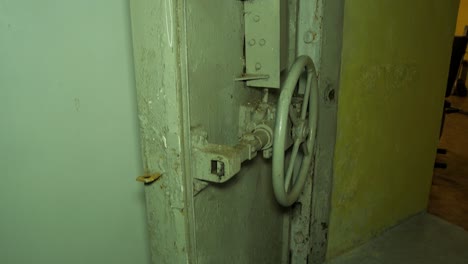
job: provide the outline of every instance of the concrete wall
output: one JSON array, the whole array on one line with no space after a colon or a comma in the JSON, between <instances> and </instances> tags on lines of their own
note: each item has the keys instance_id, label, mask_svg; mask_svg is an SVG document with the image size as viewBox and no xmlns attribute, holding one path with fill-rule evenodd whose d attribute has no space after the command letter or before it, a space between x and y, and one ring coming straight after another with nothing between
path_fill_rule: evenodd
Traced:
<instances>
[{"instance_id":1,"label":"concrete wall","mask_svg":"<svg viewBox=\"0 0 468 264\"><path fill-rule=\"evenodd\" d=\"M409 216L425 210L427 204L440 123L442 102L446 84L451 46L454 32L458 1L417 0L413 1L399 0L356 0L346 1L345 10L341 81L339 100L338 129L336 146L334 184L328 254L332 257L358 245Z\"/></svg>"},{"instance_id":2,"label":"concrete wall","mask_svg":"<svg viewBox=\"0 0 468 264\"><path fill-rule=\"evenodd\" d=\"M145 219L142 185L135 182L135 177L142 172L138 136L128 4L126 0L91 1L23 0L0 0L0 230L0 263L16 264L31 263L43 264L80 263L150 263Z\"/></svg>"}]
</instances>

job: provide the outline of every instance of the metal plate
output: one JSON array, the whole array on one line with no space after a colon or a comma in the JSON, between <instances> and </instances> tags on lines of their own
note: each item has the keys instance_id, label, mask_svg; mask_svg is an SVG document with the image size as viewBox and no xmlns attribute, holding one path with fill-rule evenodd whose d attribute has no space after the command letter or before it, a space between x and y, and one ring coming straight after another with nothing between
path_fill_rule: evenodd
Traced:
<instances>
[{"instance_id":1,"label":"metal plate","mask_svg":"<svg viewBox=\"0 0 468 264\"><path fill-rule=\"evenodd\" d=\"M245 31L246 73L254 75L268 75L267 79L251 80L247 81L247 86L274 88L280 88L280 73L286 66L288 45L288 36L287 32L288 26L287 10L288 6L286 0L254 0L252 1L246 1L244 5L245 15Z\"/></svg>"}]
</instances>

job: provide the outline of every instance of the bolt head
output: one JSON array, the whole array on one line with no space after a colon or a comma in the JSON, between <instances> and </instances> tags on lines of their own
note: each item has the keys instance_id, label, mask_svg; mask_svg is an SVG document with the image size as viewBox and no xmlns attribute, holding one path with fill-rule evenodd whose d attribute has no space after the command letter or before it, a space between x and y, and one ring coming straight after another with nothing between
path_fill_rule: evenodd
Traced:
<instances>
[{"instance_id":1,"label":"bolt head","mask_svg":"<svg viewBox=\"0 0 468 264\"><path fill-rule=\"evenodd\" d=\"M255 69L258 70L260 70L262 66L260 63L256 63L255 65Z\"/></svg>"},{"instance_id":2,"label":"bolt head","mask_svg":"<svg viewBox=\"0 0 468 264\"><path fill-rule=\"evenodd\" d=\"M312 43L315 39L317 34L316 33L311 31L308 31L304 33L303 40L306 43Z\"/></svg>"}]
</instances>

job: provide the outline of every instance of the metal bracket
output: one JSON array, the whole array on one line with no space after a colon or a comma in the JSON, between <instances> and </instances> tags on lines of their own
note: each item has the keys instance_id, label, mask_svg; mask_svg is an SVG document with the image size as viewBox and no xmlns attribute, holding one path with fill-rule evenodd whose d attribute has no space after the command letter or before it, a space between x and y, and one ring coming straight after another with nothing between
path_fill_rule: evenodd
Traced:
<instances>
[{"instance_id":1,"label":"metal bracket","mask_svg":"<svg viewBox=\"0 0 468 264\"><path fill-rule=\"evenodd\" d=\"M269 75L265 75L257 74L259 75L253 74L243 74L243 75L234 79L236 81L248 81L255 80L268 79L269 77Z\"/></svg>"},{"instance_id":2,"label":"metal bracket","mask_svg":"<svg viewBox=\"0 0 468 264\"><path fill-rule=\"evenodd\" d=\"M253 0L244 2L245 18L245 39L246 75L255 76L262 75L270 78L254 79L247 79L247 85L257 87L280 88L281 81L280 79L281 71L285 69L287 65L288 37L288 0Z\"/></svg>"}]
</instances>

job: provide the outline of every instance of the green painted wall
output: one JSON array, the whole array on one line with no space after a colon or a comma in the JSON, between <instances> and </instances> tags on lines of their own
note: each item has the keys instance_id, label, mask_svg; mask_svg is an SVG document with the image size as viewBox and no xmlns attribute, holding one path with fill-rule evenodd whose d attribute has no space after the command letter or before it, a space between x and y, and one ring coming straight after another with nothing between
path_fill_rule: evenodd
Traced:
<instances>
[{"instance_id":1,"label":"green painted wall","mask_svg":"<svg viewBox=\"0 0 468 264\"><path fill-rule=\"evenodd\" d=\"M0 0L0 259L0 263L16 264L33 263L39 264L86 263L149 263L149 259L142 186L135 182L135 177L142 172L139 146L128 1L122 0L91 1L27 0L18 1Z\"/></svg>"},{"instance_id":2,"label":"green painted wall","mask_svg":"<svg viewBox=\"0 0 468 264\"><path fill-rule=\"evenodd\" d=\"M363 242L403 219L426 208L440 123L440 115L445 87L452 39L454 32L458 1L417 0L413 1L399 0L354 0L345 2L345 12L341 78L338 113L338 129L336 146L334 184L329 241L329 256L334 256Z\"/></svg>"}]
</instances>

